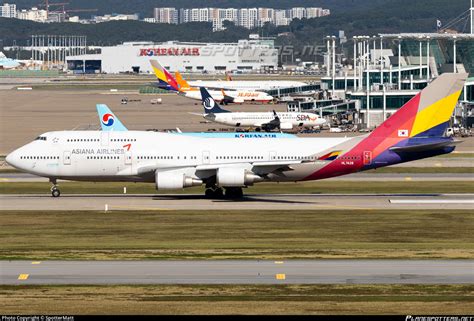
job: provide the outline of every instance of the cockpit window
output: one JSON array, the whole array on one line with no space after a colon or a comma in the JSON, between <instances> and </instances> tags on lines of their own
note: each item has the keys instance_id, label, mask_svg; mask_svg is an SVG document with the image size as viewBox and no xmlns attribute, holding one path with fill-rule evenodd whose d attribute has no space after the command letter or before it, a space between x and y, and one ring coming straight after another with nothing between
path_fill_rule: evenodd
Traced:
<instances>
[{"instance_id":1,"label":"cockpit window","mask_svg":"<svg viewBox=\"0 0 474 321\"><path fill-rule=\"evenodd\" d=\"M46 141L47 140L46 137L42 136L38 136L38 137L34 139L36 140L41 140Z\"/></svg>"}]
</instances>

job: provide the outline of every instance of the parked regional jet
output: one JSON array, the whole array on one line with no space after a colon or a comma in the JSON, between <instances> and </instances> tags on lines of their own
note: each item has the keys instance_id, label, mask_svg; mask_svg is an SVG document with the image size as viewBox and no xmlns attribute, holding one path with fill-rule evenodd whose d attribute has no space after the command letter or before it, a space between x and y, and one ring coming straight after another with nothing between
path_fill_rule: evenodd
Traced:
<instances>
[{"instance_id":1,"label":"parked regional jet","mask_svg":"<svg viewBox=\"0 0 474 321\"><path fill-rule=\"evenodd\" d=\"M163 67L159 64L157 60L150 60L152 67L159 82L158 86L167 90L177 91L182 96L196 100L201 100L201 95L199 87L191 86L182 76L178 71L175 78ZM267 103L273 101L274 97L262 91L244 90L236 90L224 91L223 89L213 90L209 89L210 93L215 100L225 104L230 103L258 102Z\"/></svg>"},{"instance_id":2,"label":"parked regional jet","mask_svg":"<svg viewBox=\"0 0 474 321\"><path fill-rule=\"evenodd\" d=\"M245 132L183 132L178 129L178 130L172 132L173 134L180 135L193 136L207 138L237 138L241 139L252 138L297 138L297 136L291 134L274 132L276 133ZM107 105L103 104L97 104L96 106L102 131L129 131L123 124L120 120L110 109Z\"/></svg>"},{"instance_id":3,"label":"parked regional jet","mask_svg":"<svg viewBox=\"0 0 474 321\"><path fill-rule=\"evenodd\" d=\"M204 87L200 88L204 110L203 117L208 120L226 125L240 127L254 127L258 130L262 129L266 131L270 131L274 129L285 130L289 130L296 126L303 127L319 127L325 124L326 120L313 113L287 112L278 113L274 111L272 112L230 112L221 108L218 104Z\"/></svg>"},{"instance_id":4,"label":"parked regional jet","mask_svg":"<svg viewBox=\"0 0 474 321\"><path fill-rule=\"evenodd\" d=\"M204 138L145 131L54 131L41 134L33 141L8 154L6 158L7 163L22 171L49 178L53 185L51 190L54 198L60 195L56 179L88 181L121 181L154 183L158 190L205 185L207 197L221 197L224 188L226 197L242 197L242 188L261 182L305 181L323 179L425 158L452 152L457 141L444 135L468 74L445 73L441 75L372 132L358 137L306 138L291 139L283 138L267 140L245 140L221 138Z\"/></svg>"}]
</instances>

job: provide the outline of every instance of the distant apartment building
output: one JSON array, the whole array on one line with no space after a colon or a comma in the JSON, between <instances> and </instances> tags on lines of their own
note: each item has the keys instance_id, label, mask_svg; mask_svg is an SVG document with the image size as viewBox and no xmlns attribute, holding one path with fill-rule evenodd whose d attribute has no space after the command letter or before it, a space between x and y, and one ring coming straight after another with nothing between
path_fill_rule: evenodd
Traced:
<instances>
[{"instance_id":1,"label":"distant apartment building","mask_svg":"<svg viewBox=\"0 0 474 321\"><path fill-rule=\"evenodd\" d=\"M35 7L33 7L29 10L24 9L22 10L17 12L17 18L23 20L29 20L37 22L47 22L48 18L48 15L46 10L39 9Z\"/></svg>"},{"instance_id":2,"label":"distant apartment building","mask_svg":"<svg viewBox=\"0 0 474 321\"><path fill-rule=\"evenodd\" d=\"M94 22L97 23L113 21L135 20L139 20L138 14L115 14L113 15L95 16L94 18Z\"/></svg>"},{"instance_id":3,"label":"distant apartment building","mask_svg":"<svg viewBox=\"0 0 474 321\"><path fill-rule=\"evenodd\" d=\"M275 17L274 24L277 26L286 26L290 24L291 20L291 18L287 17L287 11L285 10L276 10L275 13Z\"/></svg>"},{"instance_id":4,"label":"distant apartment building","mask_svg":"<svg viewBox=\"0 0 474 321\"><path fill-rule=\"evenodd\" d=\"M178 23L178 19L179 11L172 7L168 7L166 8L154 8L154 19L155 19L157 23L161 23L176 24Z\"/></svg>"},{"instance_id":5,"label":"distant apartment building","mask_svg":"<svg viewBox=\"0 0 474 321\"><path fill-rule=\"evenodd\" d=\"M10 4L6 3L0 6L0 17L9 18L16 18L17 15L16 10L16 4Z\"/></svg>"},{"instance_id":6,"label":"distant apartment building","mask_svg":"<svg viewBox=\"0 0 474 321\"><path fill-rule=\"evenodd\" d=\"M154 8L154 17L157 23L177 23L200 22L211 22L213 26L213 31L223 30L225 21L233 22L235 25L244 27L250 29L262 26L266 23L270 23L279 26L289 25L292 19L315 18L330 14L328 10L315 7L297 7L285 10L283 9L263 8L242 8L238 9L232 8L184 8L177 10L174 8Z\"/></svg>"}]
</instances>

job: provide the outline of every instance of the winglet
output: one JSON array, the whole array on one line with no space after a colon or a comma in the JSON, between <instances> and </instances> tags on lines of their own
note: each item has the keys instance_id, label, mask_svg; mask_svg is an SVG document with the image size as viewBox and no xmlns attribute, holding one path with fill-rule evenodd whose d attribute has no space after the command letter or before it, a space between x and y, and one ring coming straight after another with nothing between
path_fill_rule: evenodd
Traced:
<instances>
[{"instance_id":1,"label":"winglet","mask_svg":"<svg viewBox=\"0 0 474 321\"><path fill-rule=\"evenodd\" d=\"M117 116L116 117L106 104L97 104L96 106L102 130L103 131L126 131L128 130L122 123Z\"/></svg>"}]
</instances>

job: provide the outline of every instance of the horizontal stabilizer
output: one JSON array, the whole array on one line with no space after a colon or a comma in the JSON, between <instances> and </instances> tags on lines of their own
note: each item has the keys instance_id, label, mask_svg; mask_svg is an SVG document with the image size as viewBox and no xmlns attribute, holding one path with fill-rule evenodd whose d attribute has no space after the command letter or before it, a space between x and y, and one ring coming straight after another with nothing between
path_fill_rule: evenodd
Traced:
<instances>
[{"instance_id":1,"label":"horizontal stabilizer","mask_svg":"<svg viewBox=\"0 0 474 321\"><path fill-rule=\"evenodd\" d=\"M462 141L456 140L449 140L445 141L425 144L419 144L407 146L393 147L390 148L391 151L398 153L412 153L423 152L427 151L436 150L446 147L451 147L461 142Z\"/></svg>"}]
</instances>

